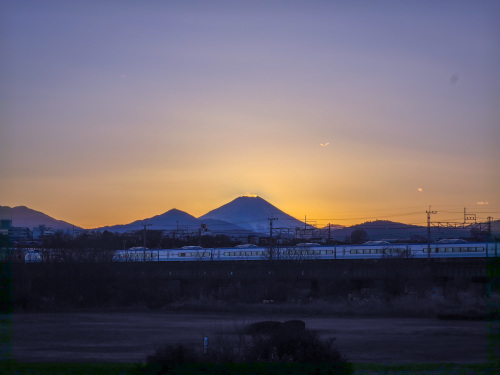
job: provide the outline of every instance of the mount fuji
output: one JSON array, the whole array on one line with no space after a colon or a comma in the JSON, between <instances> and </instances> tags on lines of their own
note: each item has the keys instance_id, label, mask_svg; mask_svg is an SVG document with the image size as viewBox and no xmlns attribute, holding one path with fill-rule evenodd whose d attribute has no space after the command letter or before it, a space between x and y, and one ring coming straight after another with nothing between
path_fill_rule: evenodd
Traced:
<instances>
[{"instance_id":1,"label":"mount fuji","mask_svg":"<svg viewBox=\"0 0 500 375\"><path fill-rule=\"evenodd\" d=\"M199 217L200 220L215 219L231 223L248 230L260 233L268 233L270 225L269 218L276 218L278 222L273 224L274 227L287 228L295 229L297 227L303 227L304 223L296 219L277 208L260 197L253 197L243 196L237 198L230 202Z\"/></svg>"}]
</instances>

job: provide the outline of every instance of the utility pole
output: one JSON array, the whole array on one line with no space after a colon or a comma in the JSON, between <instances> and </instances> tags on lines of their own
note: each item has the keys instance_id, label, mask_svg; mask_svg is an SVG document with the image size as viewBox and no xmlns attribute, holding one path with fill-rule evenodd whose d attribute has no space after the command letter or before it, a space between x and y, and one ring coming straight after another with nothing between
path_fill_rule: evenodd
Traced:
<instances>
[{"instance_id":1,"label":"utility pole","mask_svg":"<svg viewBox=\"0 0 500 375\"><path fill-rule=\"evenodd\" d=\"M431 221L430 223L431 214L435 214L438 212L436 211L431 211L431 206L429 206L429 210L427 212L426 210L427 216L427 241L428 259L430 259L431 248L430 247L431 242L430 225Z\"/></svg>"},{"instance_id":2,"label":"utility pole","mask_svg":"<svg viewBox=\"0 0 500 375\"><path fill-rule=\"evenodd\" d=\"M330 244L331 238L331 226L329 222L328 227L328 241Z\"/></svg>"},{"instance_id":3,"label":"utility pole","mask_svg":"<svg viewBox=\"0 0 500 375\"><path fill-rule=\"evenodd\" d=\"M270 261L274 260L273 259L273 235L272 237L273 222L274 220L278 220L278 218L268 218L268 219L270 222Z\"/></svg>"},{"instance_id":4,"label":"utility pole","mask_svg":"<svg viewBox=\"0 0 500 375\"><path fill-rule=\"evenodd\" d=\"M143 257L144 263L146 260L146 228L147 226L151 226L151 224L146 224L145 222L142 224L144 228L144 242L143 253Z\"/></svg>"},{"instance_id":5,"label":"utility pole","mask_svg":"<svg viewBox=\"0 0 500 375\"><path fill-rule=\"evenodd\" d=\"M466 209L465 207L464 210L464 224L468 221L474 221L476 224L477 220L476 214L467 214Z\"/></svg>"},{"instance_id":6,"label":"utility pole","mask_svg":"<svg viewBox=\"0 0 500 375\"><path fill-rule=\"evenodd\" d=\"M486 219L488 220L487 238L487 242L490 242L491 240L491 226L493 219L494 218L490 216Z\"/></svg>"}]
</instances>

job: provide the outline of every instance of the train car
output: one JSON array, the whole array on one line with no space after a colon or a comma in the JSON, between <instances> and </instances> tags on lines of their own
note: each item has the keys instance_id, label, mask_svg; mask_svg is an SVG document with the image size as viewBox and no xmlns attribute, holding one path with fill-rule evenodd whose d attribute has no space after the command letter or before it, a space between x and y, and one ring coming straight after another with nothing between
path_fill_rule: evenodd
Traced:
<instances>
[{"instance_id":1,"label":"train car","mask_svg":"<svg viewBox=\"0 0 500 375\"><path fill-rule=\"evenodd\" d=\"M42 262L42 255L40 251L36 250L29 250L25 252L25 263L37 263Z\"/></svg>"},{"instance_id":2,"label":"train car","mask_svg":"<svg viewBox=\"0 0 500 375\"><path fill-rule=\"evenodd\" d=\"M272 259L277 260L338 259L379 259L399 257L408 258L455 258L478 257L498 257L498 243L433 243L429 245L425 244L391 244L378 242L359 245L322 246L316 243L305 243L294 246L278 246L272 248ZM115 251L114 261L144 261L144 252L146 255L145 261L248 261L269 260L271 256L269 247L245 246L238 246L231 248L202 248L198 246L188 246L178 249L164 249L154 250L139 248Z\"/></svg>"},{"instance_id":3,"label":"train car","mask_svg":"<svg viewBox=\"0 0 500 375\"><path fill-rule=\"evenodd\" d=\"M145 249L140 247L134 247L127 250L116 250L113 257L113 261L122 262L131 262L152 261L159 261L159 255L158 250Z\"/></svg>"}]
</instances>

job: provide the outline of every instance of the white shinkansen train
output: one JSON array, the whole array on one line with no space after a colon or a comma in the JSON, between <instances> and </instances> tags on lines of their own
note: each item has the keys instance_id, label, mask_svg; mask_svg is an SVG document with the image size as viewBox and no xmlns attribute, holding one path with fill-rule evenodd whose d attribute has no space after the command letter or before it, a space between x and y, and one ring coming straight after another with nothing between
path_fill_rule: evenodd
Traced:
<instances>
[{"instance_id":1,"label":"white shinkansen train","mask_svg":"<svg viewBox=\"0 0 500 375\"><path fill-rule=\"evenodd\" d=\"M409 258L461 258L472 257L476 258L497 257L500 250L498 243L469 243L458 240L448 240L430 244L430 252L427 244L391 244L381 241L370 241L362 245L350 245L322 246L316 243L305 243L294 246L273 246L272 258L276 260L327 259L372 259L402 257ZM188 246L178 249L156 249L132 248L128 250L117 250L112 260L117 262L166 261L249 261L270 259L270 248L253 245L240 245L233 248L204 248L197 246Z\"/></svg>"},{"instance_id":2,"label":"white shinkansen train","mask_svg":"<svg viewBox=\"0 0 500 375\"><path fill-rule=\"evenodd\" d=\"M499 257L500 244L483 242L477 243L470 243L460 240L445 240L430 244L430 254L428 244L392 244L382 241L370 241L362 245L347 245L323 246L316 243L304 243L294 246L273 246L272 256L274 260L329 259L373 259L397 257L416 258L461 258L472 257L476 258ZM229 248L204 248L197 246L186 246L179 249L145 249L141 247L115 251L113 261L119 262L166 261L246 261L270 259L270 248L247 244ZM35 250L27 250L25 254L25 263L37 263L43 261L42 252Z\"/></svg>"}]
</instances>

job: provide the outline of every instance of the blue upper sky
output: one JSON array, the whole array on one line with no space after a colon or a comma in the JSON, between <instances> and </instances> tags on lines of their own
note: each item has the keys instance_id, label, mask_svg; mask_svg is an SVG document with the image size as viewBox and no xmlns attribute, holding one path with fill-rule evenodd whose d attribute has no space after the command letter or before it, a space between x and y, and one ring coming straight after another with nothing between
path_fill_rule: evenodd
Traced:
<instances>
[{"instance_id":1,"label":"blue upper sky","mask_svg":"<svg viewBox=\"0 0 500 375\"><path fill-rule=\"evenodd\" d=\"M420 223L425 215L407 216L432 205L449 220L465 206L490 217L500 214L498 197L499 121L500 2L494 1L210 1L5 1L0 4L0 81L0 141L1 205L25 205L84 227L118 224L157 214L176 207L198 216L242 194L257 194L296 217L315 217L319 224L362 217L400 215L401 221Z\"/></svg>"}]
</instances>

